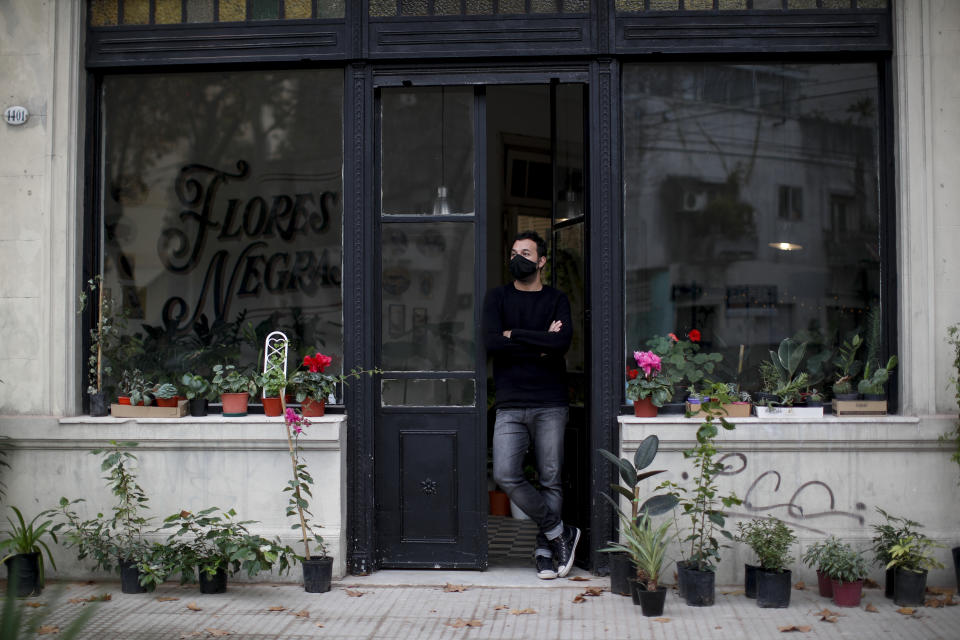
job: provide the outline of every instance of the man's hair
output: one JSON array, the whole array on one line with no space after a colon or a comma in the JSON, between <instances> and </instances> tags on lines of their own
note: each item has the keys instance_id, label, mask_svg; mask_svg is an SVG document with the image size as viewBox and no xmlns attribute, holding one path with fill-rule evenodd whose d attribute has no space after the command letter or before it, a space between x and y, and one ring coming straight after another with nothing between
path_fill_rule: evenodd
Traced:
<instances>
[{"instance_id":1,"label":"man's hair","mask_svg":"<svg viewBox=\"0 0 960 640\"><path fill-rule=\"evenodd\" d=\"M536 243L537 249L538 259L547 255L547 242L538 234L534 231L528 230L518 233L514 239L514 243L521 240L531 240Z\"/></svg>"}]
</instances>

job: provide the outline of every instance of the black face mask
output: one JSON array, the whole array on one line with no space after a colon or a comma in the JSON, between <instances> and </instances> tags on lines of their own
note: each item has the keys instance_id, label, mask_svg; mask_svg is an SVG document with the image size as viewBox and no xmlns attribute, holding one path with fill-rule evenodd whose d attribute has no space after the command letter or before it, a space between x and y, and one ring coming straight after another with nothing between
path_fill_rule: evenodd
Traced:
<instances>
[{"instance_id":1,"label":"black face mask","mask_svg":"<svg viewBox=\"0 0 960 640\"><path fill-rule=\"evenodd\" d=\"M529 260L518 254L511 258L509 265L509 269L511 274L516 280L525 281L535 274L538 270L537 262Z\"/></svg>"}]
</instances>

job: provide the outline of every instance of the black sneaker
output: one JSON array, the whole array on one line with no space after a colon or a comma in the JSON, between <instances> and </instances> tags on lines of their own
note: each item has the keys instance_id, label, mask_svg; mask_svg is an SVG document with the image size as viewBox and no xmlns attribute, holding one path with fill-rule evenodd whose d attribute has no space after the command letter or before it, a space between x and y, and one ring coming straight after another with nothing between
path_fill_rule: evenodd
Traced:
<instances>
[{"instance_id":1,"label":"black sneaker","mask_svg":"<svg viewBox=\"0 0 960 640\"><path fill-rule=\"evenodd\" d=\"M557 572L554 567L553 558L540 555L536 556L537 577L544 580L557 578Z\"/></svg>"},{"instance_id":2,"label":"black sneaker","mask_svg":"<svg viewBox=\"0 0 960 640\"><path fill-rule=\"evenodd\" d=\"M572 567L574 560L576 546L580 537L580 530L574 526L564 525L563 533L552 541L554 555L557 565L557 575L560 577L566 577Z\"/></svg>"}]
</instances>

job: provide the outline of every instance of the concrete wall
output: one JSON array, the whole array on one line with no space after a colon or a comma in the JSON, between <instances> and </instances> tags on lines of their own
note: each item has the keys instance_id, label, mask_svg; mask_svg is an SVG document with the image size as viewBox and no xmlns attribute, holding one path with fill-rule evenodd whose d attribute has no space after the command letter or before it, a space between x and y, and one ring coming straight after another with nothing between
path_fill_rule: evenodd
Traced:
<instances>
[{"instance_id":1,"label":"concrete wall","mask_svg":"<svg viewBox=\"0 0 960 640\"><path fill-rule=\"evenodd\" d=\"M776 517L794 529L800 542L793 550L798 559L810 544L833 534L859 549L868 549L875 534L871 525L883 522L875 507L897 516L910 518L925 525L924 533L945 546L936 555L947 568L930 572L929 585L956 586L950 547L960 546L960 512L957 508L955 490L957 470L936 438L948 425L947 419L923 419L894 416L875 418L837 418L832 416L814 420L782 419L775 424L755 418L736 419L734 431L721 431L716 442L726 471L716 481L721 495L736 494L745 504L730 509L727 530L735 534L737 520ZM650 468L670 470L641 483L641 496L652 495L658 483L666 479L689 486L694 470L692 463L683 459L682 451L694 447L699 420L680 417L648 419L620 417L622 456L632 460L638 444L649 435L659 436L659 452ZM732 542L721 554L717 584L743 583L743 563L757 560L747 546ZM816 575L798 561L793 564L794 580L816 585ZM674 561L690 554L688 546L673 545L669 557ZM884 571L873 565L870 577L882 584ZM689 533L689 521L678 519L682 538ZM620 508L628 509L624 499Z\"/></svg>"},{"instance_id":2,"label":"concrete wall","mask_svg":"<svg viewBox=\"0 0 960 640\"><path fill-rule=\"evenodd\" d=\"M285 516L288 495L283 489L292 478L292 467L282 419L259 416L226 419L212 416L199 421L191 419L50 418L42 417L0 418L0 432L10 437L13 448L6 458L12 467L3 473L8 499L5 503L17 505L27 518L58 505L60 497L86 499L76 507L83 519L101 512L108 514L114 499L102 478L99 456L90 455L90 450L106 447L111 440L139 442L132 451L138 458L137 480L150 499L148 516L155 516L157 529L165 517L184 509L194 512L212 506L235 509L240 519L260 521L249 529L268 538L278 536L302 555L304 547L291 527L296 521ZM301 439L303 457L314 480L314 495L309 507L334 559L334 576L343 576L346 541L346 418L342 415L314 418ZM56 577L83 578L89 575L90 562L78 562L73 551L55 545ZM259 574L257 581L302 581L302 573L298 567L285 576L267 573ZM163 541L170 531L150 536ZM244 573L232 579L247 580Z\"/></svg>"}]
</instances>

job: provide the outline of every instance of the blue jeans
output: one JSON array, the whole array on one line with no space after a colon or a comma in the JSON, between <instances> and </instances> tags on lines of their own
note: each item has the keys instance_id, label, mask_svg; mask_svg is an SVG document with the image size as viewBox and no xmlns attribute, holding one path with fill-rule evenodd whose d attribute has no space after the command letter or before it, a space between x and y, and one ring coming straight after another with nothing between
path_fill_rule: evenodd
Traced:
<instances>
[{"instance_id":1,"label":"blue jeans","mask_svg":"<svg viewBox=\"0 0 960 640\"><path fill-rule=\"evenodd\" d=\"M540 407L536 408L505 408L497 410L493 441L493 479L508 495L512 502L531 518L539 527L535 554L552 557L548 542L563 532L561 473L563 454L564 433L568 418L568 407ZM541 489L535 488L525 477L523 466L524 457L532 443Z\"/></svg>"}]
</instances>

